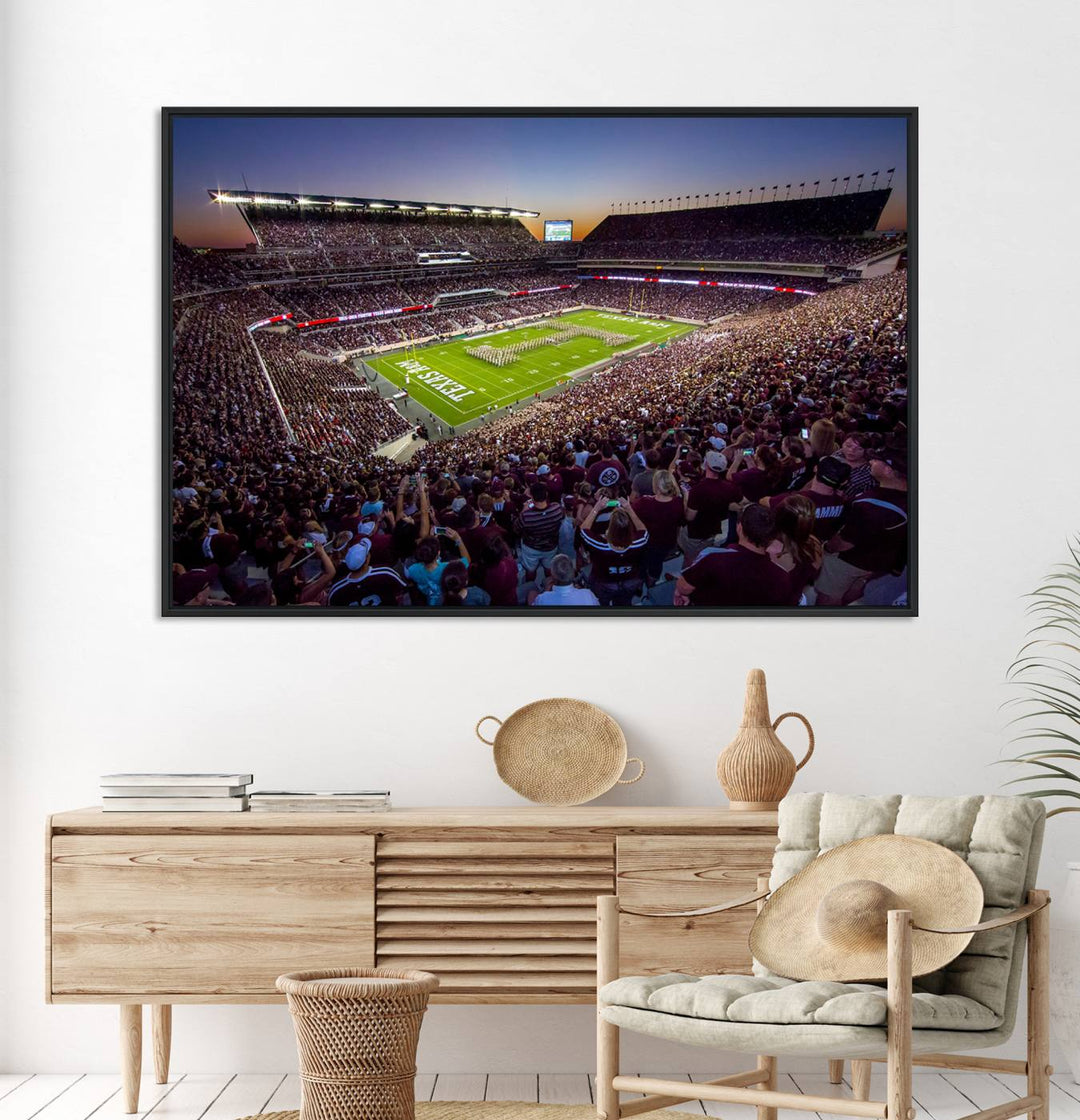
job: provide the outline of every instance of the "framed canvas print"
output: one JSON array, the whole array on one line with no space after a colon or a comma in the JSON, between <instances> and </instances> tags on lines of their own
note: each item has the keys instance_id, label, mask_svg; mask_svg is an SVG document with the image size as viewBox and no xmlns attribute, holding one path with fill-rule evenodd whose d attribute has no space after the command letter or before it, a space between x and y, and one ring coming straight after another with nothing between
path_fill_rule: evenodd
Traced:
<instances>
[{"instance_id":1,"label":"framed canvas print","mask_svg":"<svg viewBox=\"0 0 1080 1120\"><path fill-rule=\"evenodd\" d=\"M163 613L173 616L656 614L910 616L916 613L915 393L916 111L912 109L220 109L163 110Z\"/></svg>"}]
</instances>

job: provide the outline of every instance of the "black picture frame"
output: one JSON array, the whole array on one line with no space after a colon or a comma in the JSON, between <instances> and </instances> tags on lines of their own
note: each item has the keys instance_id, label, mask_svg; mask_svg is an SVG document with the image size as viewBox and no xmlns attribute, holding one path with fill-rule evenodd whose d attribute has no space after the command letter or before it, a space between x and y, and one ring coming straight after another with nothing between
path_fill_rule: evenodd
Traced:
<instances>
[{"instance_id":1,"label":"black picture frame","mask_svg":"<svg viewBox=\"0 0 1080 1120\"><path fill-rule=\"evenodd\" d=\"M366 620L435 617L580 617L615 616L640 619L649 617L862 618L913 618L918 616L918 133L918 107L591 107L366 107L162 107L161 112L161 524L160 613L165 618L300 618L361 617ZM489 117L512 118L551 117L900 117L906 120L908 416L907 430L909 531L907 560L908 603L901 607L860 606L764 607L589 607L583 608L475 607L459 610L425 606L381 607L376 610L283 605L257 608L180 607L171 605L172 546L172 331L173 125L177 118L190 117Z\"/></svg>"}]
</instances>

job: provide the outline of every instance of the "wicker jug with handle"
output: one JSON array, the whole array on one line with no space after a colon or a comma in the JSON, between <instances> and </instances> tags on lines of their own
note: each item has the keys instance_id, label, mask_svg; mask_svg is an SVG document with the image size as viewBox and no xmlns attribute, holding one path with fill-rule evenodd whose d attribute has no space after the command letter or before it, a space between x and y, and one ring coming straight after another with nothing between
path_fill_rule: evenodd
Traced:
<instances>
[{"instance_id":1,"label":"wicker jug with handle","mask_svg":"<svg viewBox=\"0 0 1080 1120\"><path fill-rule=\"evenodd\" d=\"M748 672L743 720L734 738L720 755L717 764L717 776L733 810L750 811L774 811L793 783L796 772L804 766L814 751L815 740L812 728L805 716L797 712L786 712L770 721L765 675L762 669L753 669ZM800 720L806 728L809 741L805 756L798 763L776 733L777 726L789 716Z\"/></svg>"}]
</instances>

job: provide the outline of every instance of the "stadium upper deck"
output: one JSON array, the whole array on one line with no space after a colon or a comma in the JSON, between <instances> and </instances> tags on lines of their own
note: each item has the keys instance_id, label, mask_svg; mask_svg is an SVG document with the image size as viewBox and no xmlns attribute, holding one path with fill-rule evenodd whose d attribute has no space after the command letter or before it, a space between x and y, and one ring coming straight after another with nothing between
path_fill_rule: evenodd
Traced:
<instances>
[{"instance_id":1,"label":"stadium upper deck","mask_svg":"<svg viewBox=\"0 0 1080 1120\"><path fill-rule=\"evenodd\" d=\"M608 216L583 239L581 253L584 258L707 260L778 262L843 266L871 257L886 247L879 237L867 236L874 232L891 192L888 188L845 195L613 215Z\"/></svg>"},{"instance_id":2,"label":"stadium upper deck","mask_svg":"<svg viewBox=\"0 0 1080 1120\"><path fill-rule=\"evenodd\" d=\"M444 267L504 267L529 262L628 260L663 263L683 261L760 265L773 272L778 265L822 275L831 268L844 269L900 251L903 237L884 237L874 232L891 192L889 188L836 196L659 211L649 213L609 215L579 243L547 243L536 240L520 219L538 217L538 211L517 208L270 192L208 191L217 205L236 205L256 241L257 252L231 255L237 273L250 280L344 272L380 275L402 270L431 271Z\"/></svg>"}]
</instances>

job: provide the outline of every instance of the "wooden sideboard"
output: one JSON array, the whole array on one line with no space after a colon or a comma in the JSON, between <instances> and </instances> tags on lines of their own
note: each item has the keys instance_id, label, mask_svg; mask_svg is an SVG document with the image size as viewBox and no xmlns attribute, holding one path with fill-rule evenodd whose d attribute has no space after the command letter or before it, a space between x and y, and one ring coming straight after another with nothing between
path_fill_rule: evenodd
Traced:
<instances>
[{"instance_id":1,"label":"wooden sideboard","mask_svg":"<svg viewBox=\"0 0 1080 1120\"><path fill-rule=\"evenodd\" d=\"M434 1001L456 1003L592 1003L595 992L595 898L617 892L629 905L676 909L712 903L753 892L757 874L769 868L776 841L776 814L692 808L524 807L508 808L416 808L374 814L180 813L103 814L98 808L59 813L49 818L46 839L46 999L54 1003L115 1003L121 1006L121 1052L127 1107L136 1111L142 1044L142 1004L151 1004L157 1080L167 1079L172 1004L282 1002L273 984L279 974L300 969L386 965L427 969L441 978ZM746 971L750 963L747 942L752 908L703 919L662 920L622 915L620 972L632 974L678 970L695 973Z\"/></svg>"}]
</instances>

